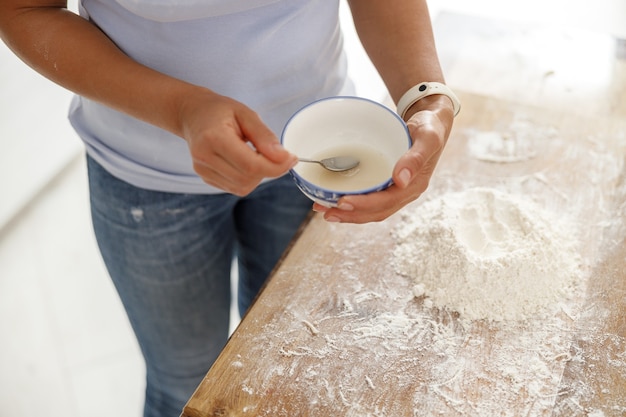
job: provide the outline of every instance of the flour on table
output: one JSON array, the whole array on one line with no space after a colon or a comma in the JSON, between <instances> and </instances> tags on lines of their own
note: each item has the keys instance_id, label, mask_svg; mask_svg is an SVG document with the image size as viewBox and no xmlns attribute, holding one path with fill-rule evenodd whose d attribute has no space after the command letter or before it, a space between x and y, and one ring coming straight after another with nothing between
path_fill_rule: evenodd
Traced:
<instances>
[{"instance_id":1,"label":"flour on table","mask_svg":"<svg viewBox=\"0 0 626 417\"><path fill-rule=\"evenodd\" d=\"M466 320L520 321L544 316L551 313L573 296L581 283L581 259L576 249L574 233L548 212L520 198L490 188L475 188L460 192L446 194L439 198L425 203L404 214L403 220L395 230L394 266L397 272L413 280L415 285L413 291L416 298L424 297L435 306L458 312Z\"/></svg>"},{"instance_id":2,"label":"flour on table","mask_svg":"<svg viewBox=\"0 0 626 417\"><path fill-rule=\"evenodd\" d=\"M520 162L534 158L537 154L536 147L536 143L543 143L556 135L556 129L537 126L525 120L516 120L511 124L510 128L504 131L474 131L469 138L468 143L470 154L475 158L486 162L507 163Z\"/></svg>"}]
</instances>

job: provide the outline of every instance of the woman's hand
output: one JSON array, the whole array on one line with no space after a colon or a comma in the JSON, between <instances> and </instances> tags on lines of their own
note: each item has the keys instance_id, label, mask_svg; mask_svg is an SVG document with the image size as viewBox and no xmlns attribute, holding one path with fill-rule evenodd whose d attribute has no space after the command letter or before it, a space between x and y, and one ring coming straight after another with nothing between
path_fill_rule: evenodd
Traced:
<instances>
[{"instance_id":1,"label":"woman's hand","mask_svg":"<svg viewBox=\"0 0 626 417\"><path fill-rule=\"evenodd\" d=\"M195 171L205 182L227 192L241 196L247 195L265 178L279 177L284 174L297 163L297 158L282 147L274 134L261 120L256 113L241 103L206 90L199 90L197 94L189 95L180 107L179 116L182 135L188 143Z\"/></svg>"},{"instance_id":2,"label":"woman's hand","mask_svg":"<svg viewBox=\"0 0 626 417\"><path fill-rule=\"evenodd\" d=\"M417 199L427 188L431 177L449 136L453 118L452 108L448 98L443 96L433 96L423 99L424 103L436 100L448 100L447 106L436 110L424 109L418 111L411 116L407 123L413 142L412 148L400 158L393 169L393 185L382 191L365 195L356 195L344 196L339 200L337 208L329 208L318 204L314 204L314 210L324 213L324 218L328 221L350 223L364 223L384 220L409 203Z\"/></svg>"}]
</instances>

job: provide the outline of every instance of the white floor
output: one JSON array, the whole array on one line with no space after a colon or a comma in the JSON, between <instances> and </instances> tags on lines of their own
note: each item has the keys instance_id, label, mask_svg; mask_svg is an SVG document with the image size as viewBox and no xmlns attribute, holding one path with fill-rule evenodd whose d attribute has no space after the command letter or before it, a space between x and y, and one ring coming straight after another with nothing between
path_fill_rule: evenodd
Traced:
<instances>
[{"instance_id":1,"label":"white floor","mask_svg":"<svg viewBox=\"0 0 626 417\"><path fill-rule=\"evenodd\" d=\"M100 260L90 226L84 163L79 142L64 118L70 95L37 75L12 56L4 45L0 45L0 196L0 288L0 417L23 417L43 414L49 417L138 417L141 412L143 384L143 367L138 349L119 301ZM626 38L626 3L622 0L597 0L590 6L588 0L537 0L521 2L482 0L430 0L433 17L443 9L487 16L581 26L588 29L608 32ZM369 84L373 72L358 49L352 53L353 71L364 86L363 95L378 95L382 89L378 79ZM354 45L355 36L349 33L347 45Z\"/></svg>"}]
</instances>

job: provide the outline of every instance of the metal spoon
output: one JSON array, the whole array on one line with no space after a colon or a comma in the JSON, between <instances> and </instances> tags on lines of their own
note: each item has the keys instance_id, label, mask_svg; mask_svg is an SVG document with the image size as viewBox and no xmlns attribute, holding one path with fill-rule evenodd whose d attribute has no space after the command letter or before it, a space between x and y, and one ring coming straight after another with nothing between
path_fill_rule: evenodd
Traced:
<instances>
[{"instance_id":1,"label":"metal spoon","mask_svg":"<svg viewBox=\"0 0 626 417\"><path fill-rule=\"evenodd\" d=\"M336 157L325 158L320 160L316 160L304 158L299 158L299 162L315 163L319 164L329 171L338 172L346 171L354 168L360 164L360 160L354 157L350 156L334 156Z\"/></svg>"}]
</instances>

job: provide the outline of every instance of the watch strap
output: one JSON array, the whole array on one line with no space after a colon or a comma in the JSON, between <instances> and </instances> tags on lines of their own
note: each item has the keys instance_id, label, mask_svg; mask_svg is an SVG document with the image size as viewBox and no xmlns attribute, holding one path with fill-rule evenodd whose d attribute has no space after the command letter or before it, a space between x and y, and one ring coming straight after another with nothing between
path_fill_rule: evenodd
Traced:
<instances>
[{"instance_id":1,"label":"watch strap","mask_svg":"<svg viewBox=\"0 0 626 417\"><path fill-rule=\"evenodd\" d=\"M459 113L461 106L459 99L449 87L444 84L437 82L423 82L409 89L399 100L397 106L397 112L403 119L408 109L419 100L425 97L438 94L447 96L451 101L453 105L454 117Z\"/></svg>"}]
</instances>

